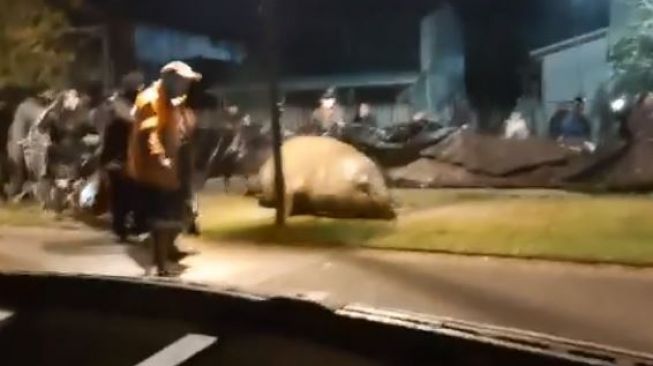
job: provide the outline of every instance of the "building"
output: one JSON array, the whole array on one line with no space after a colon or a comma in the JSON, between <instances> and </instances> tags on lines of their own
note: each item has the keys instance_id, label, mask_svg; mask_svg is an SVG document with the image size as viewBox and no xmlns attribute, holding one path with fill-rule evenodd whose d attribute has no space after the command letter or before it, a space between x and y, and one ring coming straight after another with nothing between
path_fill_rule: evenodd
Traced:
<instances>
[{"instance_id":1,"label":"building","mask_svg":"<svg viewBox=\"0 0 653 366\"><path fill-rule=\"evenodd\" d=\"M585 98L590 109L602 85L611 77L611 67L608 61L608 29L604 28L550 45L543 48L532 51L530 56L540 65L541 81L541 98L547 122L562 103L568 102L579 96Z\"/></svg>"},{"instance_id":2,"label":"building","mask_svg":"<svg viewBox=\"0 0 653 366\"><path fill-rule=\"evenodd\" d=\"M285 127L292 129L310 118L312 112L317 105L320 96L328 87L335 87L338 91L339 100L345 109L348 119L353 119L357 103L365 102L373 105L379 123L386 124L405 122L410 119L412 109L409 101L403 101L398 97L409 87L415 84L419 77L419 72L393 72L391 73L368 73L346 74L286 78L281 81L279 87L285 105L282 117L282 122ZM253 119L261 121L267 120L269 108L267 83L248 83L247 84L215 86L209 90L220 98L234 102L240 105L249 112Z\"/></svg>"},{"instance_id":3,"label":"building","mask_svg":"<svg viewBox=\"0 0 653 366\"><path fill-rule=\"evenodd\" d=\"M419 65L415 70L403 71L369 72L288 77L281 80L280 89L285 101L285 111L282 117L284 125L290 128L308 118L316 106L320 94L327 88L333 86L339 90L339 99L346 109L349 118L353 118L356 104L362 102L373 104L379 123L387 125L409 121L413 113L420 111L435 113L441 111L457 97L465 97L465 84L464 79L465 67L464 46L461 27L457 16L451 6L445 4L421 19L419 37ZM220 97L232 100L246 108L256 118L267 119L267 85L263 81L214 86L211 91Z\"/></svg>"},{"instance_id":4,"label":"building","mask_svg":"<svg viewBox=\"0 0 653 366\"><path fill-rule=\"evenodd\" d=\"M605 104L609 97L607 89L614 71L609 61L609 54L611 47L615 45L627 31L637 14L632 3L618 0L614 0L610 2L609 17L609 24L605 27L532 51L530 55L539 67L541 101L545 114L547 123L559 105L578 96L584 97L587 101L587 110L593 125L594 140L597 140L614 133L615 129L610 118L605 117ZM545 131L549 126L544 126Z\"/></svg>"},{"instance_id":5,"label":"building","mask_svg":"<svg viewBox=\"0 0 653 366\"><path fill-rule=\"evenodd\" d=\"M433 12L431 2L423 1L406 8L407 15L402 22L389 22L377 16L362 24L355 16L348 16L347 28L325 18L322 9L319 13L324 17L317 19L307 18L293 26L292 22L281 25L292 47L284 50L284 62L293 64L288 69L298 74L283 76L279 85L287 103L284 118L294 120L305 118L315 108L320 94L331 85L338 88L341 101L353 117L356 102L368 102L373 104L379 121L388 124L408 121L415 111L439 112L456 98L465 95L464 77L465 69L464 47L460 22L452 7L444 3ZM262 121L269 120L264 68L253 51L241 46L256 47L252 37L234 37L243 41L242 45L212 39L203 35L161 27L143 20L123 20L120 27L112 27L110 52L113 60L113 79L135 67L145 70L150 79L155 77L160 66L171 58L185 60L196 66L216 84L210 90L222 98L234 100ZM309 47L307 52L322 47L311 39L319 39L329 44L338 55L331 57L314 51L315 57L304 60L291 53ZM415 43L407 42L403 32L401 37L393 37L394 27L407 28L414 28ZM306 65L319 61L327 65L334 61L333 71L307 71ZM224 18L225 35L233 34L225 30L231 28L244 33L249 30ZM313 10L295 6L284 10L289 12L312 14ZM120 5L111 7L116 19L122 14ZM202 30L207 28L188 26L182 29ZM361 7L359 12L367 15L368 7ZM398 57L379 58L379 54Z\"/></svg>"}]
</instances>

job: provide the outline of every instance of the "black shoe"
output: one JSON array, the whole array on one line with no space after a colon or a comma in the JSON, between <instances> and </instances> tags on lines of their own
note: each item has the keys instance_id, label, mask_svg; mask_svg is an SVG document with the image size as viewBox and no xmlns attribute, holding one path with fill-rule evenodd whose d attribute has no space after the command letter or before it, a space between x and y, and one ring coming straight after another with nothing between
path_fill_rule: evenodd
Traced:
<instances>
[{"instance_id":1,"label":"black shoe","mask_svg":"<svg viewBox=\"0 0 653 366\"><path fill-rule=\"evenodd\" d=\"M185 266L181 265L177 263L170 263L166 264L165 268L158 268L157 271L157 275L160 277L178 277L188 268Z\"/></svg>"},{"instance_id":2,"label":"black shoe","mask_svg":"<svg viewBox=\"0 0 653 366\"><path fill-rule=\"evenodd\" d=\"M138 236L149 232L148 228L145 226L136 226L132 227L128 230L130 235Z\"/></svg>"},{"instance_id":3,"label":"black shoe","mask_svg":"<svg viewBox=\"0 0 653 366\"><path fill-rule=\"evenodd\" d=\"M112 231L116 238L118 243L123 243L127 242L128 236L128 232L122 227L114 227Z\"/></svg>"},{"instance_id":4,"label":"black shoe","mask_svg":"<svg viewBox=\"0 0 653 366\"><path fill-rule=\"evenodd\" d=\"M199 225L195 222L194 222L188 227L187 232L187 234L190 235L194 236L199 237L201 233L200 232Z\"/></svg>"}]
</instances>

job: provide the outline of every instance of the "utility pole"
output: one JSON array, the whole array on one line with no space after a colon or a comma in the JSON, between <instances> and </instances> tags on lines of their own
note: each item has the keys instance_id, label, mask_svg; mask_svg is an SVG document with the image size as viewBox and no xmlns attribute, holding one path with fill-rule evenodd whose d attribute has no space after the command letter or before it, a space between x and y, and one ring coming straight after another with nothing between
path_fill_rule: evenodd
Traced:
<instances>
[{"instance_id":1,"label":"utility pole","mask_svg":"<svg viewBox=\"0 0 653 366\"><path fill-rule=\"evenodd\" d=\"M285 185L282 162L281 147L282 135L281 137L279 94L278 67L279 53L277 21L277 0L262 0L261 6L264 20L263 35L265 47L265 56L268 61L267 66L268 85L269 95L273 149L274 173L275 196L276 208L276 225L281 226L285 225L286 218Z\"/></svg>"}]
</instances>

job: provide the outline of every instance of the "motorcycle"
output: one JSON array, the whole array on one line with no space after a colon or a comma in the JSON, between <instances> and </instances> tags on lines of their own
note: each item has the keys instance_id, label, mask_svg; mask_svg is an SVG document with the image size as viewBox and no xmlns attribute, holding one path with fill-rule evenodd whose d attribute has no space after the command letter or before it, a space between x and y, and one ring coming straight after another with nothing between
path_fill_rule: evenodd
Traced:
<instances>
[{"instance_id":1,"label":"motorcycle","mask_svg":"<svg viewBox=\"0 0 653 366\"><path fill-rule=\"evenodd\" d=\"M88 106L76 91L70 90L64 92L44 110L35 122L30 128L26 138L20 143L24 151L25 164L33 187L32 192L37 201L41 203L42 207L60 213L67 208L76 208L75 198L83 187L85 180L97 170L97 152L100 141L99 136L95 130L88 122L89 112Z\"/></svg>"},{"instance_id":2,"label":"motorcycle","mask_svg":"<svg viewBox=\"0 0 653 366\"><path fill-rule=\"evenodd\" d=\"M61 213L67 209L71 209L76 212L84 208L80 205L80 195L82 191L96 171L98 165L96 152L100 142L99 136L95 134L89 134L83 138L80 145L76 149L82 148L74 158L69 153L65 158L61 158L61 154L53 153L51 150L48 155L47 166L48 174L45 178L46 184L50 186L43 203L44 207L57 213ZM51 158L56 155L58 158Z\"/></svg>"}]
</instances>

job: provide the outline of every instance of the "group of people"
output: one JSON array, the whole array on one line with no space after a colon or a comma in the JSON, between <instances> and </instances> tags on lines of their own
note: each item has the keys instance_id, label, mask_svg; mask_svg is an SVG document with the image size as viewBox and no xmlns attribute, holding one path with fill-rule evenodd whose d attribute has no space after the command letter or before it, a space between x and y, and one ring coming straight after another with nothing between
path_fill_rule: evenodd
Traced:
<instances>
[{"instance_id":1,"label":"group of people","mask_svg":"<svg viewBox=\"0 0 653 366\"><path fill-rule=\"evenodd\" d=\"M182 251L176 244L176 239L182 231L198 233L196 221L197 205L195 194L197 168L194 156L197 152L197 118L190 105L191 87L203 77L184 62L174 61L165 65L160 71L160 77L148 86L142 73L135 71L123 76L116 93L93 104L86 95L73 89L58 93L42 93L23 102L14 112L14 118L8 130L7 157L23 167L0 168L3 185L9 181L9 195L16 199L26 195L33 195L42 203L48 201L38 195L39 181L49 181L51 186L59 184L60 177L79 177L77 181L89 188L91 182L101 181L108 189L108 207L112 221L112 230L119 241L127 241L131 235L150 242L158 276L177 276L183 268L178 262L186 256L193 254L192 250ZM249 118L231 103L223 109L221 129L232 130L237 145L238 129L250 123ZM93 163L88 164L90 173L71 172L71 169L83 169L85 163L79 163L86 158ZM89 136L94 136L97 142L86 147ZM77 201L82 202L84 189L80 189ZM203 145L215 145L214 141L205 141Z\"/></svg>"},{"instance_id":2,"label":"group of people","mask_svg":"<svg viewBox=\"0 0 653 366\"><path fill-rule=\"evenodd\" d=\"M572 102L562 106L557 111L552 117L549 126L549 137L555 139L572 139L589 140L591 137L591 125L585 113L585 100L581 97L577 97Z\"/></svg>"},{"instance_id":3,"label":"group of people","mask_svg":"<svg viewBox=\"0 0 653 366\"><path fill-rule=\"evenodd\" d=\"M152 243L154 261L159 275L166 276L176 275L182 270L178 260L191 253L181 251L174 242L182 230L193 230L195 208L192 184L193 175L191 143L195 129L196 117L187 104L191 85L203 77L184 62L174 61L164 66L160 72L160 78L146 88L144 75L139 72L132 72L124 76L117 91L107 99L92 103L88 96L72 88L59 93L47 92L26 100L18 106L8 131L6 160L1 167L3 186L8 180L9 195L15 199L31 194L47 208L49 202L65 202L51 199L52 193L62 191L80 196L72 202L83 201L85 188L69 190L71 182L88 187L95 177L107 177L99 181L107 182L113 232L123 242L132 234L148 240ZM41 194L41 185L46 187Z\"/></svg>"},{"instance_id":4,"label":"group of people","mask_svg":"<svg viewBox=\"0 0 653 366\"><path fill-rule=\"evenodd\" d=\"M346 123L346 119L344 110L338 102L335 88L331 87L326 90L320 98L319 105L313 112L309 121L303 126L301 126L298 132L304 134L322 134L332 132L337 129L344 127ZM356 110L356 114L351 123L365 125L371 127L377 127L377 120L372 110L371 106L367 103L360 103Z\"/></svg>"},{"instance_id":5,"label":"group of people","mask_svg":"<svg viewBox=\"0 0 653 366\"><path fill-rule=\"evenodd\" d=\"M581 97L577 97L573 100L560 104L548 123L548 130L545 132L548 138L564 143L574 143L591 141L592 135L591 122L586 115L585 106L585 100ZM534 133L536 120L541 117L531 113L534 108L524 108L520 109L518 104L517 110L513 112L504 124L504 137L508 139L525 139L531 137Z\"/></svg>"}]
</instances>

